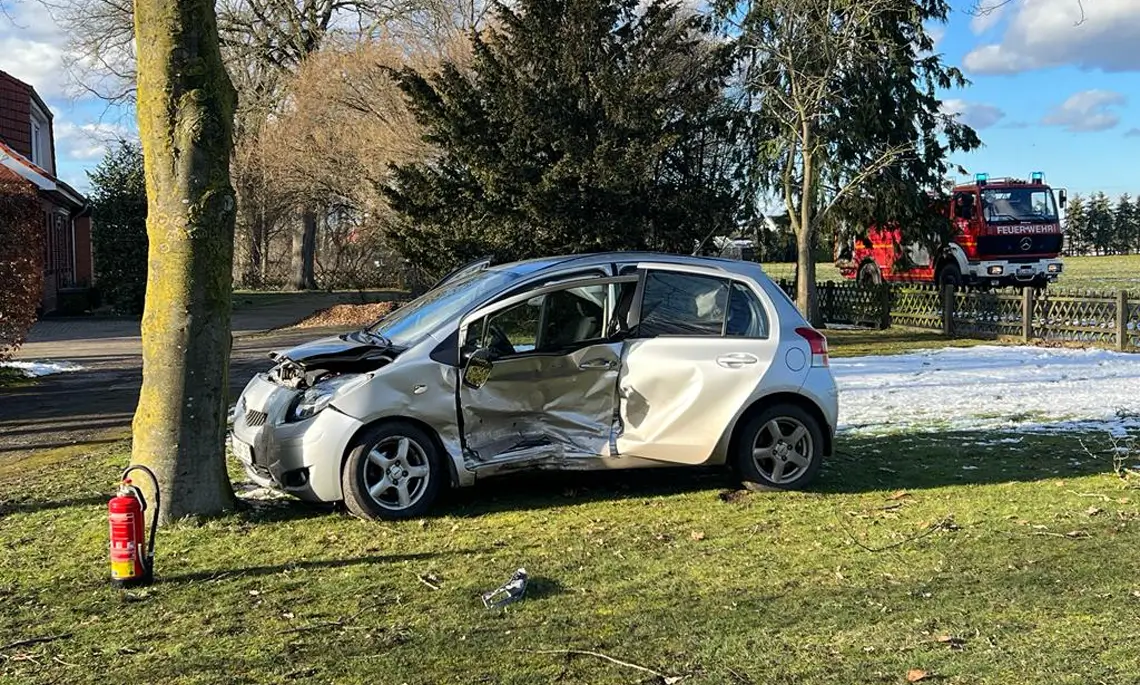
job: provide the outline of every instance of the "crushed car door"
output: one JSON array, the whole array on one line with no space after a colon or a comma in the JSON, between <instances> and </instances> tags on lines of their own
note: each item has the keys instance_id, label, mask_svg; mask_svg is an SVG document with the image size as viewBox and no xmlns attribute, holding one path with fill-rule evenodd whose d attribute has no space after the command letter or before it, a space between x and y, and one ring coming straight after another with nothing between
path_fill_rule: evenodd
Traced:
<instances>
[{"instance_id":1,"label":"crushed car door","mask_svg":"<svg viewBox=\"0 0 1140 685\"><path fill-rule=\"evenodd\" d=\"M485 307L464 319L460 339L464 341L460 354L462 379L458 396L465 456L477 463L608 456L616 399L616 390L621 344L606 337L606 323L611 312L615 282L620 279L594 277L541 287Z\"/></svg>"},{"instance_id":2,"label":"crushed car door","mask_svg":"<svg viewBox=\"0 0 1140 685\"><path fill-rule=\"evenodd\" d=\"M777 342L770 334L771 314L762 296L745 280L736 280L727 272L705 267L639 264L640 277L630 320L630 333L625 341L619 381L619 425L615 442L618 454L693 465L707 461L726 429L759 384L775 355Z\"/></svg>"}]
</instances>

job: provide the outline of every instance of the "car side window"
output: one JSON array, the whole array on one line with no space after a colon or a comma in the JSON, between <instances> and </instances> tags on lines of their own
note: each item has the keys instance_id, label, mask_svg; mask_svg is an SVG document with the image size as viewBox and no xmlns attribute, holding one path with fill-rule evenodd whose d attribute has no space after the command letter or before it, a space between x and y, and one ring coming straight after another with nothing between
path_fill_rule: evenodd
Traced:
<instances>
[{"instance_id":1,"label":"car side window","mask_svg":"<svg viewBox=\"0 0 1140 685\"><path fill-rule=\"evenodd\" d=\"M652 337L664 335L701 336L721 336L724 329L730 287L726 280L708 276L683 273L649 271L646 276L641 305L637 337Z\"/></svg>"},{"instance_id":2,"label":"car side window","mask_svg":"<svg viewBox=\"0 0 1140 685\"><path fill-rule=\"evenodd\" d=\"M767 338L769 334L767 316L761 303L753 291L742 283L733 282L730 287L728 311L724 334L729 337Z\"/></svg>"},{"instance_id":3,"label":"car side window","mask_svg":"<svg viewBox=\"0 0 1140 685\"><path fill-rule=\"evenodd\" d=\"M556 291L545 295L543 320L537 347L538 351L553 351L572 348L586 341L597 340L604 337L605 309L608 288L604 285L594 285Z\"/></svg>"},{"instance_id":4,"label":"car side window","mask_svg":"<svg viewBox=\"0 0 1140 685\"><path fill-rule=\"evenodd\" d=\"M540 295L493 313L468 326L464 349L469 352L481 347L488 348L496 358L530 352L554 352L574 349L584 343L605 338L604 328L607 293L607 285L591 285L555 291Z\"/></svg>"}]
</instances>

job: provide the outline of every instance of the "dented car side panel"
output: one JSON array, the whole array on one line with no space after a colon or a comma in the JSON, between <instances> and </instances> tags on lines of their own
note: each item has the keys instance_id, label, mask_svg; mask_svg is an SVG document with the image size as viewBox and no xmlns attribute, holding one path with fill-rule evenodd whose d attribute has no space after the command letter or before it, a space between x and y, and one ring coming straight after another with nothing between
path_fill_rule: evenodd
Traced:
<instances>
[{"instance_id":1,"label":"dented car side panel","mask_svg":"<svg viewBox=\"0 0 1140 685\"><path fill-rule=\"evenodd\" d=\"M555 452L563 458L605 456L610 453L610 437L614 414L620 343L602 343L588 346L565 355L533 354L496 361L485 384L478 388L462 386L460 392L464 437L473 466L493 461L541 458L544 451Z\"/></svg>"}]
</instances>

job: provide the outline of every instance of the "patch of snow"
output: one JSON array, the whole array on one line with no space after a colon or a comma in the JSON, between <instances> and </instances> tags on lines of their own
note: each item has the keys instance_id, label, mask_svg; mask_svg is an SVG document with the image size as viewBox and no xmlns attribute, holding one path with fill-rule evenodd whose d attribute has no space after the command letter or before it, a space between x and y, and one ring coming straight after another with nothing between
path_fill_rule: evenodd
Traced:
<instances>
[{"instance_id":1,"label":"patch of snow","mask_svg":"<svg viewBox=\"0 0 1140 685\"><path fill-rule=\"evenodd\" d=\"M13 368L22 371L25 376L31 378L63 373L82 371L86 368L73 362L32 361L9 361L0 363L0 367Z\"/></svg>"},{"instance_id":2,"label":"patch of snow","mask_svg":"<svg viewBox=\"0 0 1140 685\"><path fill-rule=\"evenodd\" d=\"M950 431L1003 429L1025 431L1110 430L1117 433L1140 427L1140 356L1097 349L1044 348L1020 346L982 346L919 351L900 355L831 359L831 365L840 389L840 429L856 433L880 433L898 431ZM1001 438L997 444L1016 443L1020 438Z\"/></svg>"}]
</instances>

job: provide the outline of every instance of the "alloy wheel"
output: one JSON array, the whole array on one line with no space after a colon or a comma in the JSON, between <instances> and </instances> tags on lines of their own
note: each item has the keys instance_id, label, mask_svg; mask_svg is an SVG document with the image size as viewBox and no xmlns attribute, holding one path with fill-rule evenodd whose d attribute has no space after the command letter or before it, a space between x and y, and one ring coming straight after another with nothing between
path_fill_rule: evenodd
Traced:
<instances>
[{"instance_id":1,"label":"alloy wheel","mask_svg":"<svg viewBox=\"0 0 1140 685\"><path fill-rule=\"evenodd\" d=\"M415 505L427 491L431 470L426 451L414 440L405 436L390 436L381 440L368 451L364 472L364 485L372 500L382 508L392 511L400 511Z\"/></svg>"},{"instance_id":2,"label":"alloy wheel","mask_svg":"<svg viewBox=\"0 0 1140 685\"><path fill-rule=\"evenodd\" d=\"M786 416L774 418L767 422L757 434L752 451L753 460L760 473L773 484L780 485L789 483L800 477L810 467L814 452L814 446L811 434L807 427L798 419Z\"/></svg>"}]
</instances>

